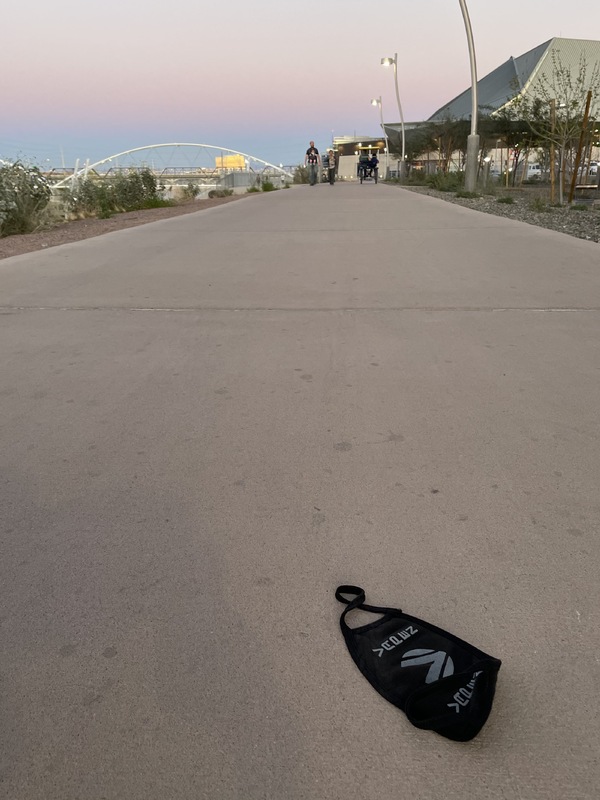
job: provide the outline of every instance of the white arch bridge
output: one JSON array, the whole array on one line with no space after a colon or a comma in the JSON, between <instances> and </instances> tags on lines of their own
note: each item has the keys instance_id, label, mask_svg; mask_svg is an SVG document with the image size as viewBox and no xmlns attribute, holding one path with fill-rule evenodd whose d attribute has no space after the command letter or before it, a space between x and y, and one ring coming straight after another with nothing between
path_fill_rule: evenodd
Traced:
<instances>
[{"instance_id":1,"label":"white arch bridge","mask_svg":"<svg viewBox=\"0 0 600 800\"><path fill-rule=\"evenodd\" d=\"M244 172L253 174L256 178L260 177L275 176L285 179L293 179L292 173L282 165L278 166L262 159L230 148L201 143L162 143L133 148L107 157L91 164L86 162L82 167L77 161L73 173L53 184L53 189L67 188L75 185L77 181L93 174L99 177L107 177L117 172L127 172L150 169L157 178L171 183L181 181L213 185L221 180L227 174Z\"/></svg>"}]
</instances>

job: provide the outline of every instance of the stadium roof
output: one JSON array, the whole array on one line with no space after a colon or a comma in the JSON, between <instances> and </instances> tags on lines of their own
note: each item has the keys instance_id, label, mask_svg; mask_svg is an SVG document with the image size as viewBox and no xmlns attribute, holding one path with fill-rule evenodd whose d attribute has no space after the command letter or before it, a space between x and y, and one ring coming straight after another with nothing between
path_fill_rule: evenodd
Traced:
<instances>
[{"instance_id":1,"label":"stadium roof","mask_svg":"<svg viewBox=\"0 0 600 800\"><path fill-rule=\"evenodd\" d=\"M536 95L536 89L544 79L551 80L554 69L554 58L558 58L562 66L578 73L582 60L586 63L589 76L595 68L600 70L600 41L559 38L555 37L516 58L512 57L493 71L477 82L478 108L484 113L492 113L506 105L518 95ZM469 119L471 114L471 87L436 111L428 121L440 121L444 119ZM593 101L597 109L600 100L597 96Z\"/></svg>"}]
</instances>

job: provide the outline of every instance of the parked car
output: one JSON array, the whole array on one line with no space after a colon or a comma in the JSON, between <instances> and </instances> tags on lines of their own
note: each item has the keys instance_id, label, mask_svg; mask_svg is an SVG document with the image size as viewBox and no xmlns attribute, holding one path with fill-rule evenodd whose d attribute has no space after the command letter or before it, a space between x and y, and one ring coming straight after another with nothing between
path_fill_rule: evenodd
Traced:
<instances>
[{"instance_id":1,"label":"parked car","mask_svg":"<svg viewBox=\"0 0 600 800\"><path fill-rule=\"evenodd\" d=\"M527 164L527 180L541 180L543 173L541 165L538 163Z\"/></svg>"}]
</instances>

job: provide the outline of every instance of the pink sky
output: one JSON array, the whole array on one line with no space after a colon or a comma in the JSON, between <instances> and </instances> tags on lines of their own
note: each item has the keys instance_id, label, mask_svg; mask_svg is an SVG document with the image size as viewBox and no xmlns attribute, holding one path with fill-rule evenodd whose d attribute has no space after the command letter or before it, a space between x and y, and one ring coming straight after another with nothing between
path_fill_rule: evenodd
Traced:
<instances>
[{"instance_id":1,"label":"pink sky","mask_svg":"<svg viewBox=\"0 0 600 800\"><path fill-rule=\"evenodd\" d=\"M223 6L179 0L160 7L141 0L90 0L85 4L71 0L25 0L3 16L4 35L0 58L3 86L0 156L29 155L59 164L61 149L67 163L88 157L94 160L128 148L159 141L199 141L233 148L279 163L298 163L310 137L323 148L335 134L378 134L379 117L369 100L382 95L385 121L398 121L392 73L380 67L380 58L398 52L400 93L406 120L424 119L471 84L466 37L459 0L401 0L379 3L375 14L357 0L289 0L279 4L234 0ZM536 0L492 3L488 0L468 0L480 78L511 56L518 56L554 36L600 40L600 17L597 0L573 0L567 6Z\"/></svg>"}]
</instances>

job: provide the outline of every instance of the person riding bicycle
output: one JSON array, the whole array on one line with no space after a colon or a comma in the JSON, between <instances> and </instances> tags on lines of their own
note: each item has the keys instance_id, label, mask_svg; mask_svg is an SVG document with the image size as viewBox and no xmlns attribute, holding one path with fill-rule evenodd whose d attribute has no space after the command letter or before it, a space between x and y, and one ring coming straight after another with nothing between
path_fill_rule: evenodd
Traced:
<instances>
[{"instance_id":1,"label":"person riding bicycle","mask_svg":"<svg viewBox=\"0 0 600 800\"><path fill-rule=\"evenodd\" d=\"M361 170L364 176L368 175L369 164L370 158L369 160L369 155L365 152L360 152L357 168L357 173L360 178Z\"/></svg>"}]
</instances>

